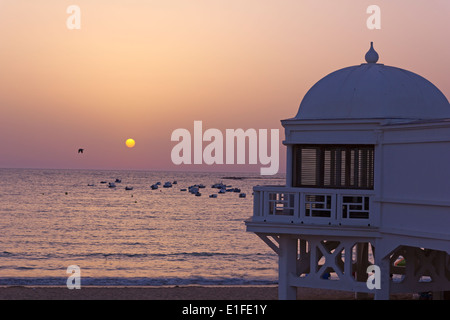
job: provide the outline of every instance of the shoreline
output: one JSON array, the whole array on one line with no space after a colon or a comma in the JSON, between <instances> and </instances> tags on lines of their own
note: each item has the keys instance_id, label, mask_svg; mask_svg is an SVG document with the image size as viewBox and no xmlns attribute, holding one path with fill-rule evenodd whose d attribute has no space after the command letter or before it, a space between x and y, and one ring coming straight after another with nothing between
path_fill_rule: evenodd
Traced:
<instances>
[{"instance_id":1,"label":"shoreline","mask_svg":"<svg viewBox=\"0 0 450 320\"><path fill-rule=\"evenodd\" d=\"M81 289L73 289L71 290L64 286L32 286L0 285L0 300L278 300L278 285L194 285L172 286L82 286ZM350 292L309 288L297 288L297 300L355 300L355 292ZM410 300L414 299L412 294L398 294L390 297L394 300ZM372 300L373 296L369 294L367 298Z\"/></svg>"}]
</instances>

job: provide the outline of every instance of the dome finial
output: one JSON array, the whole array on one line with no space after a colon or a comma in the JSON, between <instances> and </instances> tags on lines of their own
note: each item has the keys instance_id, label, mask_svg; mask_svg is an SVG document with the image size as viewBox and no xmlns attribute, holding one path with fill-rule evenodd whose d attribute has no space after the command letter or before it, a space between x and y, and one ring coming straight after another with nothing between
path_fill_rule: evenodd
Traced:
<instances>
[{"instance_id":1,"label":"dome finial","mask_svg":"<svg viewBox=\"0 0 450 320\"><path fill-rule=\"evenodd\" d=\"M366 62L369 63L376 63L378 61L379 57L378 53L374 50L373 46L373 42L371 42L371 46L368 52L366 53L365 58Z\"/></svg>"}]
</instances>

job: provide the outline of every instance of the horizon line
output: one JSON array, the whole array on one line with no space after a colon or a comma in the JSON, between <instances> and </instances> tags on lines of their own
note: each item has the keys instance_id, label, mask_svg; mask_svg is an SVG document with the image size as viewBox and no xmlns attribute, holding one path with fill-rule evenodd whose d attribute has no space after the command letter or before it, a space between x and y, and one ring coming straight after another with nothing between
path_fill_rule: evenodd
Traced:
<instances>
[{"instance_id":1,"label":"horizon line","mask_svg":"<svg viewBox=\"0 0 450 320\"><path fill-rule=\"evenodd\" d=\"M116 168L118 169L112 168L107 169L91 168L49 168L33 167L29 168L23 167L0 167L0 170L75 170L98 171L136 171L159 172L170 172L193 173L218 173L223 174L221 173L244 174L260 174L259 170L251 171L213 171L191 170L184 170L162 169L132 169ZM274 175L260 175L268 178L275 176L279 174L286 174L286 172L281 171Z\"/></svg>"}]
</instances>

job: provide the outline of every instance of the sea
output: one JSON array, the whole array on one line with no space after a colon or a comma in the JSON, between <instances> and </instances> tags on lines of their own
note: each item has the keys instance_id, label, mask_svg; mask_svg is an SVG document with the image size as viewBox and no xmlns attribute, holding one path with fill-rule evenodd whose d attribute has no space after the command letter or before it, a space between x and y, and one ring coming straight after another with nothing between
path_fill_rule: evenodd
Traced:
<instances>
[{"instance_id":1,"label":"sea","mask_svg":"<svg viewBox=\"0 0 450 320\"><path fill-rule=\"evenodd\" d=\"M263 176L256 173L209 173L187 172L74 170L24 169L0 169L0 285L46 285L65 286L70 276L69 266L79 266L81 285L104 286L241 285L260 285L277 284L277 255L254 234L246 231L245 220L251 217L253 204L252 188L256 185L275 184L284 185L285 175ZM181 190L201 183L205 188L199 188L200 196ZM223 183L230 189L241 189L218 194L219 189L211 187L217 183ZM173 187L163 188L165 182L171 182ZM158 189L152 190L151 185L159 183ZM109 182L115 183L116 187L109 187Z\"/></svg>"}]
</instances>

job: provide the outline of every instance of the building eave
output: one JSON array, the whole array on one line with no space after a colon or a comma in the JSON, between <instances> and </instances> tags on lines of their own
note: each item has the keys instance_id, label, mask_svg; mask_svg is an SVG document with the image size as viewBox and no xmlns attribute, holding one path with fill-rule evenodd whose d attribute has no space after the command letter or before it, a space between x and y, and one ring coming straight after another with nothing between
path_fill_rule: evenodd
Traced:
<instances>
[{"instance_id":1,"label":"building eave","mask_svg":"<svg viewBox=\"0 0 450 320\"><path fill-rule=\"evenodd\" d=\"M341 226L338 228L332 226L314 225L303 225L282 223L255 221L249 219L245 221L247 232L261 233L266 234L280 234L303 235L313 235L335 237L354 237L377 238L381 237L378 227L365 227Z\"/></svg>"}]
</instances>

